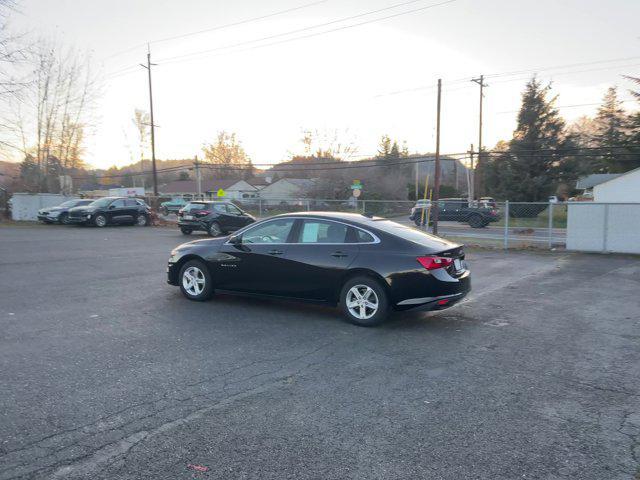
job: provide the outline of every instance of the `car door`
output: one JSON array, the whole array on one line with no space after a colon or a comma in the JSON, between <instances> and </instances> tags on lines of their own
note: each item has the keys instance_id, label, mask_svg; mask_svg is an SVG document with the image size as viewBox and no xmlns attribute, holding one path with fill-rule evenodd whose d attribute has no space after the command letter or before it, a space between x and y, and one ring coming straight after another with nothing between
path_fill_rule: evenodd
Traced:
<instances>
[{"instance_id":1,"label":"car door","mask_svg":"<svg viewBox=\"0 0 640 480\"><path fill-rule=\"evenodd\" d=\"M127 221L135 222L138 215L142 210L142 206L137 199L133 198L129 198L125 200L126 213Z\"/></svg>"},{"instance_id":2,"label":"car door","mask_svg":"<svg viewBox=\"0 0 640 480\"><path fill-rule=\"evenodd\" d=\"M108 207L108 213L111 222L116 223L121 223L127 221L128 218L131 218L127 212L127 208L125 204L125 199L115 199Z\"/></svg>"},{"instance_id":3,"label":"car door","mask_svg":"<svg viewBox=\"0 0 640 480\"><path fill-rule=\"evenodd\" d=\"M221 255L213 266L216 288L241 292L283 296L290 296L288 278L291 274L291 263L285 257L295 222L295 218L276 218L258 224L244 231L239 238L239 243L234 244L227 242L222 245L219 251Z\"/></svg>"},{"instance_id":4,"label":"car door","mask_svg":"<svg viewBox=\"0 0 640 480\"><path fill-rule=\"evenodd\" d=\"M285 257L290 263L291 273L286 280L292 297L314 300L327 300L331 299L345 272L355 259L359 251L359 247L355 239L355 232L354 227L337 221L309 218L311 219L301 219L292 244L288 246Z\"/></svg>"},{"instance_id":5,"label":"car door","mask_svg":"<svg viewBox=\"0 0 640 480\"><path fill-rule=\"evenodd\" d=\"M229 230L237 230L245 226L250 223L248 217L237 207L231 203L227 203L226 206L229 222L230 225Z\"/></svg>"}]
</instances>

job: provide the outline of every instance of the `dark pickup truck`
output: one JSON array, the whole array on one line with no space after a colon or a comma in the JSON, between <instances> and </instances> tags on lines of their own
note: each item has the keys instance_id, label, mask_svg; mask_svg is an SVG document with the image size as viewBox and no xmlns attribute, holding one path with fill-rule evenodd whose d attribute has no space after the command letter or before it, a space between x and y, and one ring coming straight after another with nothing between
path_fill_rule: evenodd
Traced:
<instances>
[{"instance_id":1,"label":"dark pickup truck","mask_svg":"<svg viewBox=\"0 0 640 480\"><path fill-rule=\"evenodd\" d=\"M434 213L434 209L438 208L438 219L441 221L456 221L469 224L472 228L484 228L492 222L500 221L501 216L499 210L485 203L469 206L468 200L461 198L446 198L439 200L437 204L432 203L429 214L430 222L432 221ZM425 225L427 217L427 209L429 205L428 201L419 201L411 210L410 218L418 226Z\"/></svg>"}]
</instances>

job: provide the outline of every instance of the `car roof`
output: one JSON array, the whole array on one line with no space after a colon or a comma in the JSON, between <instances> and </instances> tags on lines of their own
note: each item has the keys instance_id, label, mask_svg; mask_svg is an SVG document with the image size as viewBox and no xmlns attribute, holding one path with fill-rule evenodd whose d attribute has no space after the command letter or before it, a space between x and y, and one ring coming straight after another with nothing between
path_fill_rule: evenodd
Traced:
<instances>
[{"instance_id":1,"label":"car roof","mask_svg":"<svg viewBox=\"0 0 640 480\"><path fill-rule=\"evenodd\" d=\"M305 211L301 212L297 212L281 214L272 218L302 217L331 220L344 221L349 222L363 226L370 225L374 227L376 220L383 220L383 217L373 217L367 216L361 213L342 212L332 211L320 211L310 212Z\"/></svg>"},{"instance_id":2,"label":"car roof","mask_svg":"<svg viewBox=\"0 0 640 480\"><path fill-rule=\"evenodd\" d=\"M189 203L196 203L213 204L230 203L229 201L213 200L190 200Z\"/></svg>"}]
</instances>

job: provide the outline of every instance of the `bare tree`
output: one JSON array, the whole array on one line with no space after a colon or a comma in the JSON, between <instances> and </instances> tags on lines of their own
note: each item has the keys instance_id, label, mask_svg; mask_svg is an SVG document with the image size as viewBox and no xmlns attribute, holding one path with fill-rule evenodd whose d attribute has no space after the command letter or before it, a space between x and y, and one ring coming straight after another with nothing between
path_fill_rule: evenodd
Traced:
<instances>
[{"instance_id":1,"label":"bare tree","mask_svg":"<svg viewBox=\"0 0 640 480\"><path fill-rule=\"evenodd\" d=\"M32 70L30 81L20 96L11 100L13 114L11 124L15 142L23 144L20 149L35 165L34 169L30 164L28 171L35 172L28 180L36 190L46 189L55 191L59 189L58 177L83 166L82 157L86 128L90 121L92 107L99 92L98 84L91 75L90 58L71 49L65 49L52 42L40 40L29 53L29 60Z\"/></svg>"},{"instance_id":2,"label":"bare tree","mask_svg":"<svg viewBox=\"0 0 640 480\"><path fill-rule=\"evenodd\" d=\"M206 162L215 165L213 172L213 176L217 178L241 178L250 176L253 170L251 161L241 144L237 139L235 133L228 133L222 130L218 134L215 142L207 145L203 145L203 150Z\"/></svg>"}]
</instances>

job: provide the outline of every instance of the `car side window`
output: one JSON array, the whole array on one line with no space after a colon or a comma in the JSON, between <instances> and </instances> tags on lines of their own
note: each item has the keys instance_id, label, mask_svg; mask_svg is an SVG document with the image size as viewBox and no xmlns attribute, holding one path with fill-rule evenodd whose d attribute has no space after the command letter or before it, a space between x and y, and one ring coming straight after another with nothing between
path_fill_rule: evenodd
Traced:
<instances>
[{"instance_id":1,"label":"car side window","mask_svg":"<svg viewBox=\"0 0 640 480\"><path fill-rule=\"evenodd\" d=\"M226 205L222 204L214 204L213 206L213 210L218 213L227 213Z\"/></svg>"},{"instance_id":2,"label":"car side window","mask_svg":"<svg viewBox=\"0 0 640 480\"><path fill-rule=\"evenodd\" d=\"M334 222L318 220L304 220L298 236L297 243L304 243L329 244L345 243L348 229L347 225Z\"/></svg>"},{"instance_id":3,"label":"car side window","mask_svg":"<svg viewBox=\"0 0 640 480\"><path fill-rule=\"evenodd\" d=\"M239 216L237 215L241 215L242 212L234 205L232 204L227 204L227 210L229 214Z\"/></svg>"},{"instance_id":4,"label":"car side window","mask_svg":"<svg viewBox=\"0 0 640 480\"><path fill-rule=\"evenodd\" d=\"M136 206L138 205L135 199L126 199L125 201L125 205L128 206Z\"/></svg>"},{"instance_id":5,"label":"car side window","mask_svg":"<svg viewBox=\"0 0 640 480\"><path fill-rule=\"evenodd\" d=\"M355 228L355 230L356 243L371 243L375 242L375 240L373 236L367 232L364 231L359 229Z\"/></svg>"},{"instance_id":6,"label":"car side window","mask_svg":"<svg viewBox=\"0 0 640 480\"><path fill-rule=\"evenodd\" d=\"M110 208L121 208L125 206L125 200L123 199L118 199L116 200L110 204Z\"/></svg>"},{"instance_id":7,"label":"car side window","mask_svg":"<svg viewBox=\"0 0 640 480\"><path fill-rule=\"evenodd\" d=\"M290 218L283 218L269 221L255 226L243 232L242 237L242 244L258 244L281 243L287 243L287 240L296 219Z\"/></svg>"}]
</instances>

